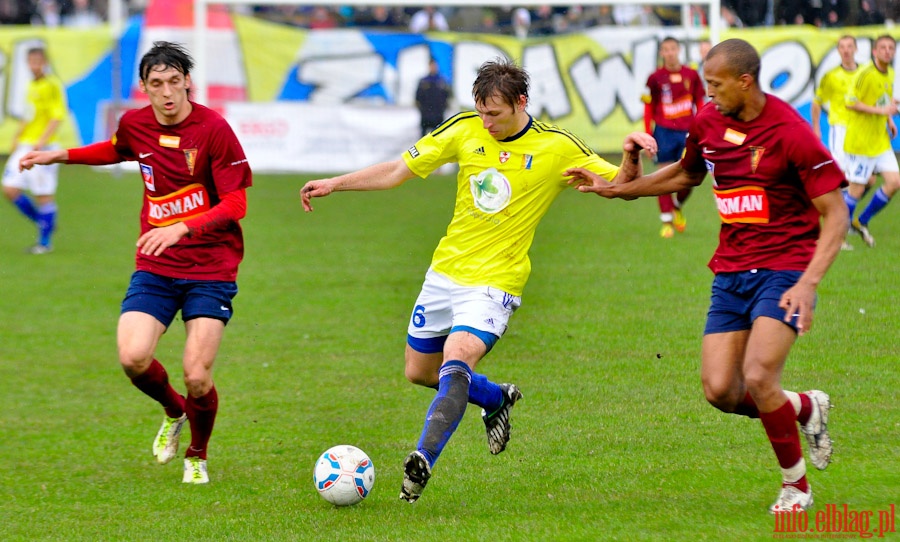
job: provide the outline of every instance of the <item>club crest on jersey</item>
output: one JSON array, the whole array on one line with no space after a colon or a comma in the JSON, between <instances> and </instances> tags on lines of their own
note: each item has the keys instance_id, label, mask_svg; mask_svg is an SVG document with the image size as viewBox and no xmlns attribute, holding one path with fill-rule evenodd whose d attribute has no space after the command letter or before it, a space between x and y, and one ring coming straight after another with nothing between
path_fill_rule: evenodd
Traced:
<instances>
[{"instance_id":1,"label":"club crest on jersey","mask_svg":"<svg viewBox=\"0 0 900 542\"><path fill-rule=\"evenodd\" d=\"M757 146L750 146L751 160L751 172L755 174L757 168L765 151L765 147Z\"/></svg>"},{"instance_id":2,"label":"club crest on jersey","mask_svg":"<svg viewBox=\"0 0 900 542\"><path fill-rule=\"evenodd\" d=\"M725 223L769 223L769 204L765 188L757 186L746 186L740 188L725 190L713 190L721 220Z\"/></svg>"},{"instance_id":3,"label":"club crest on jersey","mask_svg":"<svg viewBox=\"0 0 900 542\"><path fill-rule=\"evenodd\" d=\"M140 164L141 175L147 189L151 191L155 191L155 181L152 166L144 164Z\"/></svg>"},{"instance_id":4,"label":"club crest on jersey","mask_svg":"<svg viewBox=\"0 0 900 542\"><path fill-rule=\"evenodd\" d=\"M198 149L194 148L190 149L185 149L183 150L187 166L189 170L189 175L193 176Z\"/></svg>"},{"instance_id":5,"label":"club crest on jersey","mask_svg":"<svg viewBox=\"0 0 900 542\"><path fill-rule=\"evenodd\" d=\"M180 136L160 135L159 138L159 145L163 147L177 149L180 145Z\"/></svg>"},{"instance_id":6,"label":"club crest on jersey","mask_svg":"<svg viewBox=\"0 0 900 542\"><path fill-rule=\"evenodd\" d=\"M524 156L523 154L522 165L522 169L530 170L532 168L533 156L529 154L525 154Z\"/></svg>"},{"instance_id":7,"label":"club crest on jersey","mask_svg":"<svg viewBox=\"0 0 900 542\"><path fill-rule=\"evenodd\" d=\"M470 176L470 187L475 207L486 214L494 214L503 210L511 201L512 190L510 182L504 175L494 168L489 168L476 175Z\"/></svg>"},{"instance_id":8,"label":"club crest on jersey","mask_svg":"<svg viewBox=\"0 0 900 542\"><path fill-rule=\"evenodd\" d=\"M509 159L511 155L511 153L507 151L500 151L499 155L499 159L500 163L506 163Z\"/></svg>"}]
</instances>

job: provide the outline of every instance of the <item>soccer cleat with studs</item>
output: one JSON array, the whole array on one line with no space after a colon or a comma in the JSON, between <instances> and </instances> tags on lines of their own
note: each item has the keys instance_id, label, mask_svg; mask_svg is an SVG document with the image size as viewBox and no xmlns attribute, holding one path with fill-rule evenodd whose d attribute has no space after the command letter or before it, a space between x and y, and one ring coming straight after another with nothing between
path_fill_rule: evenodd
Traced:
<instances>
[{"instance_id":1,"label":"soccer cleat with studs","mask_svg":"<svg viewBox=\"0 0 900 542\"><path fill-rule=\"evenodd\" d=\"M769 508L770 514L797 513L807 510L813 503L812 489L810 487L806 494L793 486L783 486L776 501Z\"/></svg>"},{"instance_id":2,"label":"soccer cleat with studs","mask_svg":"<svg viewBox=\"0 0 900 542\"><path fill-rule=\"evenodd\" d=\"M412 451L406 458L403 465L404 473L404 477L399 498L410 503L415 502L421 495L427 483L431 476L431 468L425 456L420 451Z\"/></svg>"},{"instance_id":3,"label":"soccer cleat with studs","mask_svg":"<svg viewBox=\"0 0 900 542\"><path fill-rule=\"evenodd\" d=\"M482 409L482 416L486 429L488 442L491 454L496 455L504 451L510 438L510 412L512 408L523 396L515 384L504 383L499 385L503 394L503 402L499 409L490 414Z\"/></svg>"},{"instance_id":4,"label":"soccer cleat with studs","mask_svg":"<svg viewBox=\"0 0 900 542\"><path fill-rule=\"evenodd\" d=\"M851 223L851 229L860 235L867 246L871 248L875 247L875 240L869 231L866 225L861 224L858 218L854 218Z\"/></svg>"},{"instance_id":5,"label":"soccer cleat with studs","mask_svg":"<svg viewBox=\"0 0 900 542\"><path fill-rule=\"evenodd\" d=\"M675 229L678 233L684 233L686 229L687 222L686 218L683 213L680 209L676 208L673 212L673 225Z\"/></svg>"},{"instance_id":6,"label":"soccer cleat with studs","mask_svg":"<svg viewBox=\"0 0 900 542\"><path fill-rule=\"evenodd\" d=\"M807 438L810 460L817 469L824 470L830 464L833 447L833 443L828 433L827 426L829 411L832 407L828 393L818 390L805 391L811 402L812 410L809 419L805 425L801 425L800 430Z\"/></svg>"},{"instance_id":7,"label":"soccer cleat with studs","mask_svg":"<svg viewBox=\"0 0 900 542\"><path fill-rule=\"evenodd\" d=\"M165 416L160 429L153 443L152 451L159 464L166 464L176 457L178 451L180 436L183 427L187 420L186 413L177 418L171 418Z\"/></svg>"},{"instance_id":8,"label":"soccer cleat with studs","mask_svg":"<svg viewBox=\"0 0 900 542\"><path fill-rule=\"evenodd\" d=\"M188 484L205 484L209 482L207 467L207 461L198 457L186 457L184 460L184 469L182 482Z\"/></svg>"}]
</instances>

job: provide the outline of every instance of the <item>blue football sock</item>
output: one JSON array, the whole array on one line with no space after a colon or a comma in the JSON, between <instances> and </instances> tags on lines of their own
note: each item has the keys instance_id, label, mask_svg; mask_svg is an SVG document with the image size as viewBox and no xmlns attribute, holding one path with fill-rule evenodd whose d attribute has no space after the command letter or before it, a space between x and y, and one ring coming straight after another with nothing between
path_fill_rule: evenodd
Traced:
<instances>
[{"instance_id":1,"label":"blue football sock","mask_svg":"<svg viewBox=\"0 0 900 542\"><path fill-rule=\"evenodd\" d=\"M484 374L473 373L471 383L469 389L469 402L484 409L487 413L493 413L503 405L503 392L499 385L490 381Z\"/></svg>"},{"instance_id":2,"label":"blue football sock","mask_svg":"<svg viewBox=\"0 0 900 542\"><path fill-rule=\"evenodd\" d=\"M26 194L22 193L12 203L18 208L21 213L34 222L38 222L38 211L30 199Z\"/></svg>"},{"instance_id":3,"label":"blue football sock","mask_svg":"<svg viewBox=\"0 0 900 542\"><path fill-rule=\"evenodd\" d=\"M852 196L846 189L843 193L843 197L848 209L851 222L855 213L856 207L859 203L859 199Z\"/></svg>"},{"instance_id":4,"label":"blue football sock","mask_svg":"<svg viewBox=\"0 0 900 542\"><path fill-rule=\"evenodd\" d=\"M883 190L883 188L879 188L875 193L867 206L863 212L859 217L860 224L867 225L875 215L883 209L888 203L890 199Z\"/></svg>"},{"instance_id":5,"label":"blue football sock","mask_svg":"<svg viewBox=\"0 0 900 542\"><path fill-rule=\"evenodd\" d=\"M450 437L456 429L466 410L472 373L470 369L464 362L457 360L452 360L445 363L440 370L439 387L437 395L432 402L427 414L425 424L416 449L421 452L429 462L433 466Z\"/></svg>"},{"instance_id":6,"label":"blue football sock","mask_svg":"<svg viewBox=\"0 0 900 542\"><path fill-rule=\"evenodd\" d=\"M51 202L40 206L38 213L38 217L37 221L39 229L39 243L44 246L50 246L52 233L55 229L55 225L57 209L55 202Z\"/></svg>"}]
</instances>

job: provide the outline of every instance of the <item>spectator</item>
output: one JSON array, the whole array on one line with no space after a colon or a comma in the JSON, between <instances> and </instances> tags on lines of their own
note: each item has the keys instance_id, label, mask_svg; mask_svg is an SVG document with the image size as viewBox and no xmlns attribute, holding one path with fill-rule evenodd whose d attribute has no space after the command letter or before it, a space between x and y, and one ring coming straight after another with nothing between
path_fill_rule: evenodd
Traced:
<instances>
[{"instance_id":1,"label":"spectator","mask_svg":"<svg viewBox=\"0 0 900 542\"><path fill-rule=\"evenodd\" d=\"M744 26L743 21L728 7L722 4L721 9L721 23L723 28L743 28Z\"/></svg>"},{"instance_id":2,"label":"spectator","mask_svg":"<svg viewBox=\"0 0 900 542\"><path fill-rule=\"evenodd\" d=\"M885 17L883 13L877 9L872 0L861 0L860 5L860 10L858 16L858 26L877 25L883 25L885 22Z\"/></svg>"},{"instance_id":3,"label":"spectator","mask_svg":"<svg viewBox=\"0 0 900 542\"><path fill-rule=\"evenodd\" d=\"M766 24L766 20L773 3L756 0L728 0L727 4L739 19L743 22L744 26L762 26Z\"/></svg>"},{"instance_id":4,"label":"spectator","mask_svg":"<svg viewBox=\"0 0 900 542\"><path fill-rule=\"evenodd\" d=\"M513 10L511 24L514 35L520 39L527 38L531 24L531 13L526 9L520 7Z\"/></svg>"},{"instance_id":5,"label":"spectator","mask_svg":"<svg viewBox=\"0 0 900 542\"><path fill-rule=\"evenodd\" d=\"M330 29L340 26L337 16L329 8L320 5L314 7L310 16L308 24L308 28L313 29Z\"/></svg>"},{"instance_id":6,"label":"spectator","mask_svg":"<svg viewBox=\"0 0 900 542\"><path fill-rule=\"evenodd\" d=\"M39 0L36 5L37 10L32 20L32 24L43 25L51 28L60 26L61 22L60 9L56 0Z\"/></svg>"},{"instance_id":7,"label":"spectator","mask_svg":"<svg viewBox=\"0 0 900 542\"><path fill-rule=\"evenodd\" d=\"M444 15L432 6L427 6L412 15L409 25L409 30L414 33L422 33L434 31L449 31L449 25Z\"/></svg>"},{"instance_id":8,"label":"spectator","mask_svg":"<svg viewBox=\"0 0 900 542\"><path fill-rule=\"evenodd\" d=\"M393 10L385 6L374 6L370 9L364 9L356 11L355 22L356 26L369 27L384 27L395 28L404 26L402 22L402 18Z\"/></svg>"},{"instance_id":9,"label":"spectator","mask_svg":"<svg viewBox=\"0 0 900 542\"><path fill-rule=\"evenodd\" d=\"M554 19L554 11L552 6L548 5L542 5L531 11L531 23L530 27L532 35L539 36L544 36L551 35L555 32Z\"/></svg>"},{"instance_id":10,"label":"spectator","mask_svg":"<svg viewBox=\"0 0 900 542\"><path fill-rule=\"evenodd\" d=\"M0 0L0 25L27 25L31 23L34 8L32 4L29 0Z\"/></svg>"},{"instance_id":11,"label":"spectator","mask_svg":"<svg viewBox=\"0 0 900 542\"><path fill-rule=\"evenodd\" d=\"M849 10L847 0L824 0L822 8L823 16L823 26L832 27L842 27L847 19Z\"/></svg>"},{"instance_id":12,"label":"spectator","mask_svg":"<svg viewBox=\"0 0 900 542\"><path fill-rule=\"evenodd\" d=\"M443 121L451 92L449 84L440 73L437 61L432 57L429 62L429 74L419 81L416 93L416 105L420 113L421 137L427 135Z\"/></svg>"},{"instance_id":13,"label":"spectator","mask_svg":"<svg viewBox=\"0 0 900 542\"><path fill-rule=\"evenodd\" d=\"M63 25L67 27L86 28L97 26L103 23L103 19L94 9L91 5L89 0L73 0L72 3L71 11L63 15L62 20Z\"/></svg>"}]
</instances>

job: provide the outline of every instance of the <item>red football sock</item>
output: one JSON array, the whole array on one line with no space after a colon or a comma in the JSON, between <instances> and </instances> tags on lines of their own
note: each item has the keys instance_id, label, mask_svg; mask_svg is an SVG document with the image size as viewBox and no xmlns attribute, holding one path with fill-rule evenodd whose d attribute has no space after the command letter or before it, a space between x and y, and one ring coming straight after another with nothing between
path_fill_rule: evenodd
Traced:
<instances>
[{"instance_id":1,"label":"red football sock","mask_svg":"<svg viewBox=\"0 0 900 542\"><path fill-rule=\"evenodd\" d=\"M749 392L747 392L743 400L735 407L734 414L746 416L750 418L759 418L760 414L756 404Z\"/></svg>"},{"instance_id":2,"label":"red football sock","mask_svg":"<svg viewBox=\"0 0 900 542\"><path fill-rule=\"evenodd\" d=\"M199 457L207 460L207 448L217 413L218 401L216 388L213 386L206 395L198 398L189 395L185 403L185 410L190 424L191 434L191 443L184 457Z\"/></svg>"},{"instance_id":3,"label":"red football sock","mask_svg":"<svg viewBox=\"0 0 900 542\"><path fill-rule=\"evenodd\" d=\"M132 383L141 391L161 404L164 408L168 417L173 418L179 417L184 413L185 399L173 389L169 382L167 373L164 367L155 359L154 359L146 371L142 374L135 377L131 378Z\"/></svg>"},{"instance_id":4,"label":"red football sock","mask_svg":"<svg viewBox=\"0 0 900 542\"><path fill-rule=\"evenodd\" d=\"M810 397L805 393L799 393L800 400L801 404L800 412L797 416L797 422L805 426L808 422L812 412L812 403Z\"/></svg>"},{"instance_id":5,"label":"red football sock","mask_svg":"<svg viewBox=\"0 0 900 542\"><path fill-rule=\"evenodd\" d=\"M658 202L659 208L661 213L672 213L675 208L671 194L666 194L658 196Z\"/></svg>"},{"instance_id":6,"label":"red football sock","mask_svg":"<svg viewBox=\"0 0 900 542\"><path fill-rule=\"evenodd\" d=\"M809 487L806 477L804 468L789 476L787 471L798 466L802 459L802 452L796 420L797 416L790 401L786 401L783 405L774 411L766 413L760 412L759 416L782 470L784 486L791 485L805 493L809 491Z\"/></svg>"}]
</instances>

